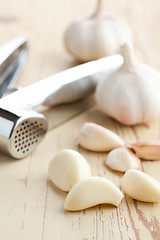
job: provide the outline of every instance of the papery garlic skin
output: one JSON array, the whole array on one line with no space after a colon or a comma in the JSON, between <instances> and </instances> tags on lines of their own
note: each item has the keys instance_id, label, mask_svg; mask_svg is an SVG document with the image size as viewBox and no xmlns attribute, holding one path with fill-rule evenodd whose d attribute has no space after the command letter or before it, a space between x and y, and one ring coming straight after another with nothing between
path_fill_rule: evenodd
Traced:
<instances>
[{"instance_id":1,"label":"papery garlic skin","mask_svg":"<svg viewBox=\"0 0 160 240\"><path fill-rule=\"evenodd\" d=\"M121 192L117 186L110 181L104 178L95 176L97 177L93 177L87 178L80 182L75 185L74 186L70 191L67 196L65 200L64 207L64 209L71 211L76 211L84 209L100 204L108 203L117 206L119 205L123 197L123 193Z\"/></svg>"},{"instance_id":2,"label":"papery garlic skin","mask_svg":"<svg viewBox=\"0 0 160 240\"><path fill-rule=\"evenodd\" d=\"M115 133L106 128L103 127L97 124L89 122L87 122L83 124L80 130L79 137L79 144L86 149L91 151L102 152L109 151L115 148L119 147L124 146L125 142Z\"/></svg>"},{"instance_id":3,"label":"papery garlic skin","mask_svg":"<svg viewBox=\"0 0 160 240\"><path fill-rule=\"evenodd\" d=\"M138 170L128 169L130 170L127 170L123 177L122 181L122 185L126 194L130 196L132 198L140 201L149 202L159 202L160 200L160 182L158 182L158 181L147 174Z\"/></svg>"},{"instance_id":4,"label":"papery garlic skin","mask_svg":"<svg viewBox=\"0 0 160 240\"><path fill-rule=\"evenodd\" d=\"M153 77L156 81L160 81L160 74L145 65L139 64L136 60L132 47L126 44L121 47L121 51L124 58L124 64L118 69L114 71L108 75L101 81L99 83L96 89L96 101L100 110L104 112L105 114L114 118L123 124L128 125L133 125L146 122L150 120L157 115L160 111L160 106L159 95L158 90L156 86L153 82Z\"/></svg>"},{"instance_id":5,"label":"papery garlic skin","mask_svg":"<svg viewBox=\"0 0 160 240\"><path fill-rule=\"evenodd\" d=\"M54 157L50 163L48 167L48 175L50 180L60 189L67 192L77 183L82 180L91 176L91 170L88 163L84 157L79 153L76 151L70 149L66 149L57 153Z\"/></svg>"},{"instance_id":6,"label":"papery garlic skin","mask_svg":"<svg viewBox=\"0 0 160 240\"><path fill-rule=\"evenodd\" d=\"M65 46L69 53L70 53L77 59L81 61L89 61L98 59L106 56L115 54L117 50L120 46L126 42L133 42L132 32L128 24L122 19L110 13L106 12L102 12L100 8L101 3L98 0L98 6L95 14L91 17L85 19L81 19L74 22L68 27L66 31L64 36L64 40Z\"/></svg>"},{"instance_id":7,"label":"papery garlic skin","mask_svg":"<svg viewBox=\"0 0 160 240\"><path fill-rule=\"evenodd\" d=\"M142 142L132 143L131 146L135 152L137 156L145 160L160 160L160 141L146 141Z\"/></svg>"},{"instance_id":8,"label":"papery garlic skin","mask_svg":"<svg viewBox=\"0 0 160 240\"><path fill-rule=\"evenodd\" d=\"M131 149L125 147L121 147L113 150L108 154L106 160L106 164L110 169L122 172L126 172L129 169L139 169L141 165L141 162L139 158L135 155Z\"/></svg>"}]
</instances>

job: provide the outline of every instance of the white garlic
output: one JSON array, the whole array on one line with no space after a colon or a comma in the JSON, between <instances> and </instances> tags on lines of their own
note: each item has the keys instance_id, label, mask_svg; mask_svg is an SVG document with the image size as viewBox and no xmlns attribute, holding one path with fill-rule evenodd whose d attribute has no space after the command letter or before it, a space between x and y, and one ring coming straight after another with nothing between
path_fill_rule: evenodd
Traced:
<instances>
[{"instance_id":1,"label":"white garlic","mask_svg":"<svg viewBox=\"0 0 160 240\"><path fill-rule=\"evenodd\" d=\"M159 182L155 179L147 174L138 170L128 169L130 170L127 170L123 177L122 181L122 185L127 195L134 199L146 202L156 202L160 201L160 182Z\"/></svg>"},{"instance_id":2,"label":"white garlic","mask_svg":"<svg viewBox=\"0 0 160 240\"><path fill-rule=\"evenodd\" d=\"M85 122L87 123L84 123L80 130L79 137L79 144L83 147L88 150L100 152L109 151L115 148L123 146L125 144L123 140L115 133L106 128L103 127L97 124L89 122Z\"/></svg>"},{"instance_id":3,"label":"white garlic","mask_svg":"<svg viewBox=\"0 0 160 240\"><path fill-rule=\"evenodd\" d=\"M77 183L83 179L87 178L91 176L91 170L88 163L84 157L79 153L76 151L70 149L66 149L57 153L52 160L49 165L48 170L48 174L51 181L60 189L64 191L68 191Z\"/></svg>"},{"instance_id":4,"label":"white garlic","mask_svg":"<svg viewBox=\"0 0 160 240\"><path fill-rule=\"evenodd\" d=\"M160 141L145 141L143 142L139 142L130 144L133 149L138 157L139 157L146 160L160 160Z\"/></svg>"},{"instance_id":5,"label":"white garlic","mask_svg":"<svg viewBox=\"0 0 160 240\"><path fill-rule=\"evenodd\" d=\"M91 177L85 179L73 186L73 187L68 194L65 200L64 207L64 209L71 211L76 211L84 209L100 204L108 203L117 206L119 205L123 197L123 193L121 192L117 186L110 181L104 178L100 177Z\"/></svg>"},{"instance_id":6,"label":"white garlic","mask_svg":"<svg viewBox=\"0 0 160 240\"><path fill-rule=\"evenodd\" d=\"M123 172L127 171L129 169L139 169L141 164L141 162L139 158L137 157L136 156L131 149L125 147L121 147L113 150L109 153L106 159L106 165L110 168L114 170L115 170Z\"/></svg>"},{"instance_id":7,"label":"white garlic","mask_svg":"<svg viewBox=\"0 0 160 240\"><path fill-rule=\"evenodd\" d=\"M64 42L67 50L76 58L81 61L88 61L98 59L110 55L115 54L120 45L121 45L125 42L132 42L132 35L131 30L128 24L122 19L110 13L101 11L101 0L98 0L97 10L93 16L85 19L81 19L74 22L68 27L65 33L64 38Z\"/></svg>"},{"instance_id":8,"label":"white garlic","mask_svg":"<svg viewBox=\"0 0 160 240\"><path fill-rule=\"evenodd\" d=\"M158 92L157 85L153 84L153 79L159 81L160 81L160 75L154 70L147 65L139 64L137 61L132 47L125 43L121 48L121 52L124 58L124 63L121 67L107 75L102 81L100 81L96 89L96 100L99 107L105 114L114 118L120 122L127 125L132 125L149 121L159 113L160 109L159 93Z\"/></svg>"}]
</instances>

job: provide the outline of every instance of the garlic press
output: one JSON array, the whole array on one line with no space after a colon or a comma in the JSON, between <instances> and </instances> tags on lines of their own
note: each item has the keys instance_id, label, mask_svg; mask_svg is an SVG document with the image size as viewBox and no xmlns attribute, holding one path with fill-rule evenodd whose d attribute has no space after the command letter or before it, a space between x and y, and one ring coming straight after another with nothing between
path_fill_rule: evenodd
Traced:
<instances>
[{"instance_id":1,"label":"garlic press","mask_svg":"<svg viewBox=\"0 0 160 240\"><path fill-rule=\"evenodd\" d=\"M33 151L43 139L47 131L47 121L43 114L39 113L34 110L37 106L45 104L50 100L54 105L74 101L84 97L95 90L96 82L94 78L94 74L112 69L114 67L119 67L123 63L123 59L119 54L94 61L82 64L78 66L65 70L50 77L39 81L6 96L0 99L0 151L10 155L15 158L20 159L25 157L32 153ZM69 95L67 90L71 90ZM77 91L77 95L73 93Z\"/></svg>"}]
</instances>

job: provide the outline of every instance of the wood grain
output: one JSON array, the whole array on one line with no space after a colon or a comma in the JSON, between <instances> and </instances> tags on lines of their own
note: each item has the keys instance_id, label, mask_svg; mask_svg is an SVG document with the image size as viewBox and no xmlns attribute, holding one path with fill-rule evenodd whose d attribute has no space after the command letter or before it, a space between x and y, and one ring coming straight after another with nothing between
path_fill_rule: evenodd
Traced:
<instances>
[{"instance_id":1,"label":"wood grain","mask_svg":"<svg viewBox=\"0 0 160 240\"><path fill-rule=\"evenodd\" d=\"M106 153L98 154L84 150L77 144L77 140L80 128L84 122L91 121L106 127L120 135L125 140L145 140L150 139L155 140L160 139L160 120L159 116L149 123L132 127L123 126L116 121L101 114L97 108L92 97L81 102L65 106L44 110L49 120L50 130L43 141L33 154L22 160L15 160L10 157L0 154L0 239L5 240L69 240L73 239L80 240L155 240L160 240L160 204L145 203L133 200L126 195L118 209L109 205L100 205L86 210L73 213L64 211L63 206L66 194L55 187L48 179L47 172L48 164L58 150L69 148L77 150L87 159L91 167L93 175L105 177L115 183L122 191L121 182L123 174L111 171L104 165ZM92 14L96 5L96 1L90 0L65 1L47 0L16 0L12 1L6 0L0 0L0 44L20 35L27 36L29 43L29 51L28 60L19 80L15 85L24 86L78 64L66 51L63 44L63 35L68 24L78 17L86 17ZM160 32L159 28L160 2L156 0L120 0L104 1L104 9L111 11L125 19L132 26L135 42L135 49L139 60L150 65L160 71ZM142 170L160 181L160 161L142 161Z\"/></svg>"}]
</instances>

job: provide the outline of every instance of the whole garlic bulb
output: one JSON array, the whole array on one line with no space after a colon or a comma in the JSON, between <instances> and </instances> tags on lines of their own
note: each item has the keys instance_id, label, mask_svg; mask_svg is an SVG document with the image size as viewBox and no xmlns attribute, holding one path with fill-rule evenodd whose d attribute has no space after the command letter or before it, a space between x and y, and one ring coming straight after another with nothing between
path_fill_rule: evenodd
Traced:
<instances>
[{"instance_id":1,"label":"whole garlic bulb","mask_svg":"<svg viewBox=\"0 0 160 240\"><path fill-rule=\"evenodd\" d=\"M121 53L124 58L124 62L122 66L106 75L102 81L100 81L96 89L96 100L99 107L105 114L114 118L120 122L127 125L132 125L145 122L151 119L159 113L160 109L160 101L158 92L156 82L160 81L160 74L148 66L143 64L139 64L137 61L132 47L125 43L121 48Z\"/></svg>"},{"instance_id":2,"label":"whole garlic bulb","mask_svg":"<svg viewBox=\"0 0 160 240\"><path fill-rule=\"evenodd\" d=\"M78 20L72 23L67 29L64 36L64 42L67 50L76 58L81 61L89 61L94 60L110 55L115 54L120 45L124 44L124 42L132 42L132 33L130 28L128 24L122 19L110 13L101 11L101 4L102 0L98 0L97 10L91 17L84 19Z\"/></svg>"}]
</instances>

